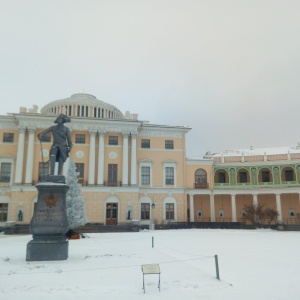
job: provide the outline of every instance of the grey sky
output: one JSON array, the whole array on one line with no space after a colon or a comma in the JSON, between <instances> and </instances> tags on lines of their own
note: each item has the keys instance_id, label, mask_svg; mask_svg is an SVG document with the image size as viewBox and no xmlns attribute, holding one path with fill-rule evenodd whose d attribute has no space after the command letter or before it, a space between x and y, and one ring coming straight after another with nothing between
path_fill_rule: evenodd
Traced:
<instances>
[{"instance_id":1,"label":"grey sky","mask_svg":"<svg viewBox=\"0 0 300 300\"><path fill-rule=\"evenodd\" d=\"M293 146L300 142L299 130L300 88L300 1L282 0L232 1L218 0L150 0L64 1L0 0L0 115L19 111L20 106L31 107L36 103L40 108L51 101L64 98L79 92L88 93L119 108L123 113L127 110L139 114L139 119L148 120L152 123L171 125L187 125L193 128L187 135L187 156L203 156L207 150L214 152L235 148Z\"/></svg>"}]
</instances>

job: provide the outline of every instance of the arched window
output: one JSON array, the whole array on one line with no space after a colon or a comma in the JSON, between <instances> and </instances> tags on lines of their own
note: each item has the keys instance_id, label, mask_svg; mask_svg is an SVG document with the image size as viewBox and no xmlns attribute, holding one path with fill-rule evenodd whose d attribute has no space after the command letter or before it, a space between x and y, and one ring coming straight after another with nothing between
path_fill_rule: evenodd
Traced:
<instances>
[{"instance_id":1,"label":"arched window","mask_svg":"<svg viewBox=\"0 0 300 300\"><path fill-rule=\"evenodd\" d=\"M205 170L203 169L198 169L197 171L196 169L195 176L195 188L206 188L208 187L207 180L207 174Z\"/></svg>"},{"instance_id":2,"label":"arched window","mask_svg":"<svg viewBox=\"0 0 300 300\"><path fill-rule=\"evenodd\" d=\"M273 182L273 176L271 170L268 168L262 168L262 170L261 168L259 172L258 179L259 183L264 183Z\"/></svg>"},{"instance_id":3,"label":"arched window","mask_svg":"<svg viewBox=\"0 0 300 300\"><path fill-rule=\"evenodd\" d=\"M282 169L281 174L281 181L285 183L286 182L290 182L296 180L296 175L294 169L290 167L286 167Z\"/></svg>"}]
</instances>

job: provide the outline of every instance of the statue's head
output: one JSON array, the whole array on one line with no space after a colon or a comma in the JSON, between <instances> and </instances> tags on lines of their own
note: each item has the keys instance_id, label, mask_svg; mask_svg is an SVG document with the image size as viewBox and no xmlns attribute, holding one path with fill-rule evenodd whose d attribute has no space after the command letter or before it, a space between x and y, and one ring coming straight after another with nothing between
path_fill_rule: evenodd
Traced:
<instances>
[{"instance_id":1,"label":"statue's head","mask_svg":"<svg viewBox=\"0 0 300 300\"><path fill-rule=\"evenodd\" d=\"M60 114L56 119L54 122L55 123L59 123L59 120L63 123L71 122L71 119L67 116L63 114Z\"/></svg>"}]
</instances>

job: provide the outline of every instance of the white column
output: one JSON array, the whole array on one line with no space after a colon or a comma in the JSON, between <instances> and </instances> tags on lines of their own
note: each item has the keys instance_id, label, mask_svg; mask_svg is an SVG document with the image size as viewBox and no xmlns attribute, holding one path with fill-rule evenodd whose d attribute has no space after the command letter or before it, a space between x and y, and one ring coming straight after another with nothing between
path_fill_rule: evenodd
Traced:
<instances>
[{"instance_id":1,"label":"white column","mask_svg":"<svg viewBox=\"0 0 300 300\"><path fill-rule=\"evenodd\" d=\"M90 146L89 163L89 172L88 181L88 185L94 185L95 183L95 141L96 131L90 131Z\"/></svg>"},{"instance_id":2,"label":"white column","mask_svg":"<svg viewBox=\"0 0 300 300\"><path fill-rule=\"evenodd\" d=\"M237 222L236 211L236 197L235 199L236 195L234 194L231 195L231 200L232 216L232 222Z\"/></svg>"},{"instance_id":3,"label":"white column","mask_svg":"<svg viewBox=\"0 0 300 300\"><path fill-rule=\"evenodd\" d=\"M278 212L279 216L278 214L278 223L282 223L283 219L282 221L282 216L281 201L281 196L280 194L276 194L276 208Z\"/></svg>"},{"instance_id":4,"label":"white column","mask_svg":"<svg viewBox=\"0 0 300 300\"><path fill-rule=\"evenodd\" d=\"M15 176L15 184L22 184L23 165L24 153L25 134L25 128L21 127L19 130L18 147L17 154L16 171Z\"/></svg>"},{"instance_id":5,"label":"white column","mask_svg":"<svg viewBox=\"0 0 300 300\"><path fill-rule=\"evenodd\" d=\"M194 202L193 195L189 195L189 199L190 213L190 222L194 222Z\"/></svg>"},{"instance_id":6,"label":"white column","mask_svg":"<svg viewBox=\"0 0 300 300\"><path fill-rule=\"evenodd\" d=\"M215 205L214 198L214 194L211 194L210 197L210 210L211 222L215 222Z\"/></svg>"},{"instance_id":7,"label":"white column","mask_svg":"<svg viewBox=\"0 0 300 300\"><path fill-rule=\"evenodd\" d=\"M257 196L259 195L256 194L251 195L253 196L253 206L257 206L256 207L258 206L258 200Z\"/></svg>"},{"instance_id":8,"label":"white column","mask_svg":"<svg viewBox=\"0 0 300 300\"><path fill-rule=\"evenodd\" d=\"M135 185L137 184L136 167L137 169L136 162L136 156L137 158L136 151L136 143L137 133L131 133L131 185Z\"/></svg>"},{"instance_id":9,"label":"white column","mask_svg":"<svg viewBox=\"0 0 300 300\"><path fill-rule=\"evenodd\" d=\"M28 145L27 154L26 169L25 184L32 184L33 163L34 159L34 136L36 128L28 128L29 132Z\"/></svg>"},{"instance_id":10,"label":"white column","mask_svg":"<svg viewBox=\"0 0 300 300\"><path fill-rule=\"evenodd\" d=\"M97 184L99 185L103 185L104 183L104 145L105 147L104 143L105 133L103 130L103 132L99 132L99 142L98 159L98 173Z\"/></svg>"},{"instance_id":11,"label":"white column","mask_svg":"<svg viewBox=\"0 0 300 300\"><path fill-rule=\"evenodd\" d=\"M129 134L127 133L123 133L123 157L122 174L122 185L128 185L128 138Z\"/></svg>"}]
</instances>

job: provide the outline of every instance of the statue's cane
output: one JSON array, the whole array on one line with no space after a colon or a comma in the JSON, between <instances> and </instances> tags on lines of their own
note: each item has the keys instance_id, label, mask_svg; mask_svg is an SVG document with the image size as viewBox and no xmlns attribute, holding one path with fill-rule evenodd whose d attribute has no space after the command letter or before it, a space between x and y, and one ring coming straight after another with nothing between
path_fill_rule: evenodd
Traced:
<instances>
[{"instance_id":1,"label":"statue's cane","mask_svg":"<svg viewBox=\"0 0 300 300\"><path fill-rule=\"evenodd\" d=\"M43 175L45 175L45 166L43 154L42 143L41 139L40 141L41 154L42 158L43 171Z\"/></svg>"}]
</instances>

